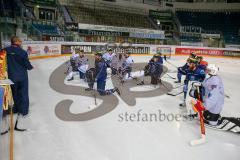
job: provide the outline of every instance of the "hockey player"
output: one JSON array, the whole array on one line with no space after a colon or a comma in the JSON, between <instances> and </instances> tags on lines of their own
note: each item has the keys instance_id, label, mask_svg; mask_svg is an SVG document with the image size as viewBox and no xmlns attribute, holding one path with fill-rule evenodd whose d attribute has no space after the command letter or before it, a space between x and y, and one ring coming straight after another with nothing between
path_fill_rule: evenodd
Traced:
<instances>
[{"instance_id":1,"label":"hockey player","mask_svg":"<svg viewBox=\"0 0 240 160\"><path fill-rule=\"evenodd\" d=\"M220 115L224 105L224 100L225 96L224 91L224 86L221 77L217 74L218 70L219 70L217 66L213 64L211 64L207 67L206 71L209 76L209 77L205 79L202 83L194 83L193 86L192 92L190 92L190 96L194 98L192 101L193 110L198 113L203 112L203 120L204 122L209 128L236 133L240 133L240 118L234 117L223 117Z\"/></svg>"},{"instance_id":2,"label":"hockey player","mask_svg":"<svg viewBox=\"0 0 240 160\"><path fill-rule=\"evenodd\" d=\"M102 58L104 59L106 63L110 66L112 61L113 53L112 49L110 47L107 51L107 53L103 54Z\"/></svg>"},{"instance_id":3,"label":"hockey player","mask_svg":"<svg viewBox=\"0 0 240 160\"><path fill-rule=\"evenodd\" d=\"M21 39L17 37L13 37L11 40L11 46L6 48L5 49L7 53L7 59L8 73L9 79L13 81L15 83L11 86L14 102L14 113L18 113L18 116L15 125L15 130L20 131L24 131L27 129L23 128L18 128L18 122L24 120L26 121L26 115L28 115L29 111L29 102L28 79L28 75L27 71L33 69L33 67L29 61L27 52L21 48L22 43ZM24 124L19 123L22 125Z\"/></svg>"},{"instance_id":4,"label":"hockey player","mask_svg":"<svg viewBox=\"0 0 240 160\"><path fill-rule=\"evenodd\" d=\"M163 63L163 58L161 53L157 53L158 59L158 63L162 65Z\"/></svg>"},{"instance_id":5,"label":"hockey player","mask_svg":"<svg viewBox=\"0 0 240 160\"><path fill-rule=\"evenodd\" d=\"M116 75L119 67L119 58L117 54L113 53L112 58L111 64L110 68L111 66L112 75Z\"/></svg>"},{"instance_id":6,"label":"hockey player","mask_svg":"<svg viewBox=\"0 0 240 160\"><path fill-rule=\"evenodd\" d=\"M207 68L206 70L209 77L205 79L202 83L197 83L193 84L194 89L190 92L191 97L196 98L192 100L193 107L195 111L200 112L198 111L203 111L203 117L205 121L205 123L212 125L217 125L220 117L220 114L223 108L224 102L224 88L223 83L221 77L217 75L218 69L218 67L214 64L210 64ZM200 93L196 93L196 88L197 88ZM202 105L201 101L202 102L204 103ZM199 94L198 98L197 94Z\"/></svg>"},{"instance_id":7,"label":"hockey player","mask_svg":"<svg viewBox=\"0 0 240 160\"><path fill-rule=\"evenodd\" d=\"M202 59L204 58L201 56L197 56L197 58L199 62L199 67L205 70L206 70L207 66L208 66L208 62Z\"/></svg>"},{"instance_id":8,"label":"hockey player","mask_svg":"<svg viewBox=\"0 0 240 160\"><path fill-rule=\"evenodd\" d=\"M194 59L196 58L196 55L193 53L192 52L189 56L189 58L188 58L186 63L181 67L178 67L177 79L179 80L175 81L175 83L181 83L181 81L182 75L186 75L186 72L189 67L189 61L191 58Z\"/></svg>"},{"instance_id":9,"label":"hockey player","mask_svg":"<svg viewBox=\"0 0 240 160\"><path fill-rule=\"evenodd\" d=\"M193 58L189 58L189 66L187 70L186 71L186 77L184 81L183 94L184 92L184 99L183 103L180 104L181 107L186 107L186 100L189 90L189 84L190 86L192 82L203 82L203 79L204 81L206 74L205 76L205 71L199 67L198 66L198 62L197 60Z\"/></svg>"},{"instance_id":10,"label":"hockey player","mask_svg":"<svg viewBox=\"0 0 240 160\"><path fill-rule=\"evenodd\" d=\"M85 75L88 68L88 59L89 58L85 57L84 52L83 50L80 50L79 55L76 59L76 63L78 67L80 79L85 79Z\"/></svg>"},{"instance_id":11,"label":"hockey player","mask_svg":"<svg viewBox=\"0 0 240 160\"><path fill-rule=\"evenodd\" d=\"M150 73L151 71L151 84L156 85L157 85L160 79L160 77L163 71L163 69L162 62L163 64L162 57L159 55L157 55L153 57L153 62L151 62Z\"/></svg>"},{"instance_id":12,"label":"hockey player","mask_svg":"<svg viewBox=\"0 0 240 160\"><path fill-rule=\"evenodd\" d=\"M101 53L97 53L96 55L95 53L95 62L96 76L95 80L97 83L97 90L101 96L108 95L113 94L111 93L117 92L119 96L120 94L120 92L118 88L116 87L113 89L105 90L107 74L107 64L103 58L102 59L102 55Z\"/></svg>"},{"instance_id":13,"label":"hockey player","mask_svg":"<svg viewBox=\"0 0 240 160\"><path fill-rule=\"evenodd\" d=\"M144 76L151 76L151 84L156 85L157 85L160 79L160 77L163 71L163 67L160 58L161 60L161 56L158 55L160 54L157 54L153 56L146 67L145 66ZM144 78L140 83L136 84L139 85L143 85L144 83Z\"/></svg>"},{"instance_id":14,"label":"hockey player","mask_svg":"<svg viewBox=\"0 0 240 160\"><path fill-rule=\"evenodd\" d=\"M204 113L203 114L206 124L207 123L211 125L217 125L220 114L223 108L224 102L224 88L223 83L221 77L217 75L218 69L218 67L214 64L210 64L207 68L207 73L210 77L205 79L202 84L204 90L203 93L203 102L205 109Z\"/></svg>"},{"instance_id":15,"label":"hockey player","mask_svg":"<svg viewBox=\"0 0 240 160\"><path fill-rule=\"evenodd\" d=\"M67 81L71 81L74 80L74 73L79 72L78 69L78 64L76 63L79 56L79 55L74 52L76 51L74 51L71 56L70 59L68 66L68 70Z\"/></svg>"},{"instance_id":16,"label":"hockey player","mask_svg":"<svg viewBox=\"0 0 240 160\"><path fill-rule=\"evenodd\" d=\"M133 60L131 56L130 57L131 52L130 51L126 51L128 52L124 54L124 58L125 58L122 64L121 72L123 77L122 82L125 82L123 81L129 78L131 78L131 73L134 61Z\"/></svg>"},{"instance_id":17,"label":"hockey player","mask_svg":"<svg viewBox=\"0 0 240 160\"><path fill-rule=\"evenodd\" d=\"M111 68L111 74L114 75L118 72L117 71L115 67L116 63L116 56L118 56L114 53L113 52L111 48L110 47L107 51L109 52L106 53L102 55L104 56L102 56L106 63L107 63L107 67L110 68ZM112 63L113 61L113 65Z\"/></svg>"},{"instance_id":18,"label":"hockey player","mask_svg":"<svg viewBox=\"0 0 240 160\"><path fill-rule=\"evenodd\" d=\"M186 75L187 70L189 66L188 60L189 60L188 58L187 62L181 67L178 67L177 78L178 80L174 82L177 83L181 83L182 75Z\"/></svg>"}]
</instances>

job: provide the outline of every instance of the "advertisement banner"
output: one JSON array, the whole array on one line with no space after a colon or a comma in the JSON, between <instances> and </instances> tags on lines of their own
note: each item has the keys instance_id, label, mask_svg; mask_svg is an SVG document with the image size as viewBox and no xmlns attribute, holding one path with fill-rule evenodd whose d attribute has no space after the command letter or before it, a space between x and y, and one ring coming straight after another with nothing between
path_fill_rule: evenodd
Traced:
<instances>
[{"instance_id":1,"label":"advertisement banner","mask_svg":"<svg viewBox=\"0 0 240 160\"><path fill-rule=\"evenodd\" d=\"M223 56L223 50L214 49L194 48L176 48L175 51L176 54L184 54L188 55L193 52L197 54L204 55L220 56Z\"/></svg>"},{"instance_id":2,"label":"advertisement banner","mask_svg":"<svg viewBox=\"0 0 240 160\"><path fill-rule=\"evenodd\" d=\"M191 46L202 47L205 45L201 42L181 42L181 46Z\"/></svg>"},{"instance_id":3,"label":"advertisement banner","mask_svg":"<svg viewBox=\"0 0 240 160\"><path fill-rule=\"evenodd\" d=\"M107 31L123 32L134 33L140 33L151 34L149 33L154 34L164 34L164 31L160 30L146 29L135 28L123 27L110 26L100 25L86 24L82 23L78 23L78 28L81 29L90 30Z\"/></svg>"},{"instance_id":4,"label":"advertisement banner","mask_svg":"<svg viewBox=\"0 0 240 160\"><path fill-rule=\"evenodd\" d=\"M202 38L214 38L218 39L222 36L219 34L201 34Z\"/></svg>"},{"instance_id":5,"label":"advertisement banner","mask_svg":"<svg viewBox=\"0 0 240 160\"><path fill-rule=\"evenodd\" d=\"M130 33L129 37L137 38L141 38L154 39L165 39L165 35L163 34L156 34L148 33L150 34L146 33Z\"/></svg>"},{"instance_id":6,"label":"advertisement banner","mask_svg":"<svg viewBox=\"0 0 240 160\"><path fill-rule=\"evenodd\" d=\"M77 53L81 50L82 50L86 53L90 53L94 51L93 46L89 45L62 45L61 48L61 54L66 54ZM102 47L104 47L103 45Z\"/></svg>"},{"instance_id":7,"label":"advertisement banner","mask_svg":"<svg viewBox=\"0 0 240 160\"><path fill-rule=\"evenodd\" d=\"M103 36L120 36L129 37L129 33L125 32L121 32L109 31L104 31L90 30L85 30L79 29L79 33L84 35L88 35Z\"/></svg>"},{"instance_id":8,"label":"advertisement banner","mask_svg":"<svg viewBox=\"0 0 240 160\"><path fill-rule=\"evenodd\" d=\"M60 54L61 52L61 44L24 44L23 47L23 49L27 51L28 55L31 57L38 56L55 55Z\"/></svg>"},{"instance_id":9,"label":"advertisement banner","mask_svg":"<svg viewBox=\"0 0 240 160\"><path fill-rule=\"evenodd\" d=\"M171 47L157 47L156 52L159 53L163 54L164 55L169 55L170 57L171 53Z\"/></svg>"},{"instance_id":10,"label":"advertisement banner","mask_svg":"<svg viewBox=\"0 0 240 160\"><path fill-rule=\"evenodd\" d=\"M42 40L45 41L60 41L58 42L64 41L64 37L62 36L54 36L48 35L44 35L43 37L42 35Z\"/></svg>"},{"instance_id":11,"label":"advertisement banner","mask_svg":"<svg viewBox=\"0 0 240 160\"><path fill-rule=\"evenodd\" d=\"M85 50L83 51L87 54L90 54L94 52L102 51L106 51L107 47L106 45L62 45L61 49L61 53L64 54L78 53L81 50ZM129 51L134 54L149 54L150 52L150 47L140 46L113 46L110 48L112 48L114 53L123 53L127 51Z\"/></svg>"},{"instance_id":12,"label":"advertisement banner","mask_svg":"<svg viewBox=\"0 0 240 160\"><path fill-rule=\"evenodd\" d=\"M163 18L170 19L172 16L171 12L165 11L151 10L149 10L149 16L156 18Z\"/></svg>"},{"instance_id":13,"label":"advertisement banner","mask_svg":"<svg viewBox=\"0 0 240 160\"><path fill-rule=\"evenodd\" d=\"M237 51L225 50L223 53L224 56L236 57L240 57L240 51Z\"/></svg>"}]
</instances>

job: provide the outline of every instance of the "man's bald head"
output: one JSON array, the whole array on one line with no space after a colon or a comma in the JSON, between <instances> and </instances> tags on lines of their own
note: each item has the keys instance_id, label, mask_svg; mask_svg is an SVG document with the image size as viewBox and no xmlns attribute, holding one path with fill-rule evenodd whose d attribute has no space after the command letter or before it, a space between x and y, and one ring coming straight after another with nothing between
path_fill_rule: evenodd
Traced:
<instances>
[{"instance_id":1,"label":"man's bald head","mask_svg":"<svg viewBox=\"0 0 240 160\"><path fill-rule=\"evenodd\" d=\"M15 36L14 35L11 39L11 44L13 44L21 46L22 42L22 41L19 37Z\"/></svg>"}]
</instances>

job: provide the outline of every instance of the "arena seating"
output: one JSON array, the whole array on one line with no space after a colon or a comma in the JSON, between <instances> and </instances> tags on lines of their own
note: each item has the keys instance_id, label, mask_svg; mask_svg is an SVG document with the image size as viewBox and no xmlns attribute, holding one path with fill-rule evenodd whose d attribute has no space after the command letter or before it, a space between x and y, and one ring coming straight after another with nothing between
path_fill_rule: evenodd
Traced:
<instances>
[{"instance_id":1,"label":"arena seating","mask_svg":"<svg viewBox=\"0 0 240 160\"><path fill-rule=\"evenodd\" d=\"M132 27L139 28L152 28L147 18L147 16L143 15L122 12L110 10L95 9L89 8L80 7L70 6L66 6L71 15L75 22L81 23L96 24L101 25L120 26Z\"/></svg>"},{"instance_id":2,"label":"arena seating","mask_svg":"<svg viewBox=\"0 0 240 160\"><path fill-rule=\"evenodd\" d=\"M61 33L57 26L52 24L47 24L37 23L33 23L32 25L43 34L52 35L57 35L61 34Z\"/></svg>"},{"instance_id":3,"label":"arena seating","mask_svg":"<svg viewBox=\"0 0 240 160\"><path fill-rule=\"evenodd\" d=\"M0 3L0 16L7 17L11 17L12 19L15 15L16 14L15 10L16 6L14 5L12 5L14 1L15 0L1 0Z\"/></svg>"},{"instance_id":4,"label":"arena seating","mask_svg":"<svg viewBox=\"0 0 240 160\"><path fill-rule=\"evenodd\" d=\"M69 14L69 12L65 6L61 6L62 11L64 16L64 19L66 23L72 23L73 22L72 18Z\"/></svg>"},{"instance_id":5,"label":"arena seating","mask_svg":"<svg viewBox=\"0 0 240 160\"><path fill-rule=\"evenodd\" d=\"M202 27L203 30L208 30L221 32L223 36L225 41L225 43L240 43L240 37L239 33L240 25L240 12L214 12L216 13L210 12L202 12L182 11L176 11L176 15L178 18L182 26L193 26Z\"/></svg>"}]
</instances>

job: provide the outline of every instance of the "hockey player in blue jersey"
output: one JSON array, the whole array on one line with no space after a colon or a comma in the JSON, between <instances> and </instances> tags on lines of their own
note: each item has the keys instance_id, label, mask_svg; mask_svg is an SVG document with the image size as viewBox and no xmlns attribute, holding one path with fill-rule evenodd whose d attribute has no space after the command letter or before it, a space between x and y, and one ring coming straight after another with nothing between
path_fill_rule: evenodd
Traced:
<instances>
[{"instance_id":1,"label":"hockey player in blue jersey","mask_svg":"<svg viewBox=\"0 0 240 160\"><path fill-rule=\"evenodd\" d=\"M181 67L178 67L177 78L178 80L174 82L177 83L181 83L182 75L186 75L186 73L189 67L189 61L191 58L195 59L196 57L197 56L193 53L192 52L189 56L189 58L188 58L186 63Z\"/></svg>"},{"instance_id":2,"label":"hockey player in blue jersey","mask_svg":"<svg viewBox=\"0 0 240 160\"><path fill-rule=\"evenodd\" d=\"M95 80L97 83L97 90L101 96L108 95L113 94L111 93L117 92L119 96L120 94L120 92L118 88L116 87L113 89L111 89L105 90L106 85L107 73L107 64L103 58L102 59L102 55L101 53L97 53L96 55L95 53L95 67L96 73L95 73L96 75Z\"/></svg>"},{"instance_id":3,"label":"hockey player in blue jersey","mask_svg":"<svg viewBox=\"0 0 240 160\"><path fill-rule=\"evenodd\" d=\"M136 85L144 85L144 76L152 76L151 77L151 84L156 85L161 81L160 78L161 75L163 71L163 68L162 63L160 59L161 59L161 56L158 54L157 54L153 56L147 65L147 67L146 65L144 71L144 75L142 78L142 81Z\"/></svg>"},{"instance_id":4,"label":"hockey player in blue jersey","mask_svg":"<svg viewBox=\"0 0 240 160\"><path fill-rule=\"evenodd\" d=\"M163 58L161 53L157 53L156 56L158 56L158 60L157 63L161 65L163 64Z\"/></svg>"},{"instance_id":5,"label":"hockey player in blue jersey","mask_svg":"<svg viewBox=\"0 0 240 160\"><path fill-rule=\"evenodd\" d=\"M199 67L203 69L204 70L206 70L208 65L208 62L202 59L204 58L201 56L197 56L198 64L199 62Z\"/></svg>"},{"instance_id":6,"label":"hockey player in blue jersey","mask_svg":"<svg viewBox=\"0 0 240 160\"><path fill-rule=\"evenodd\" d=\"M195 81L199 82L203 82L204 78L205 80L206 75L204 70L199 67L198 68L198 63L197 59L191 58L189 58L189 66L187 70L186 71L186 77L184 81L183 94L184 92L184 99L183 103L180 104L181 107L185 107L186 105L186 99L189 87L189 82L194 82L192 81L197 82Z\"/></svg>"}]
</instances>

